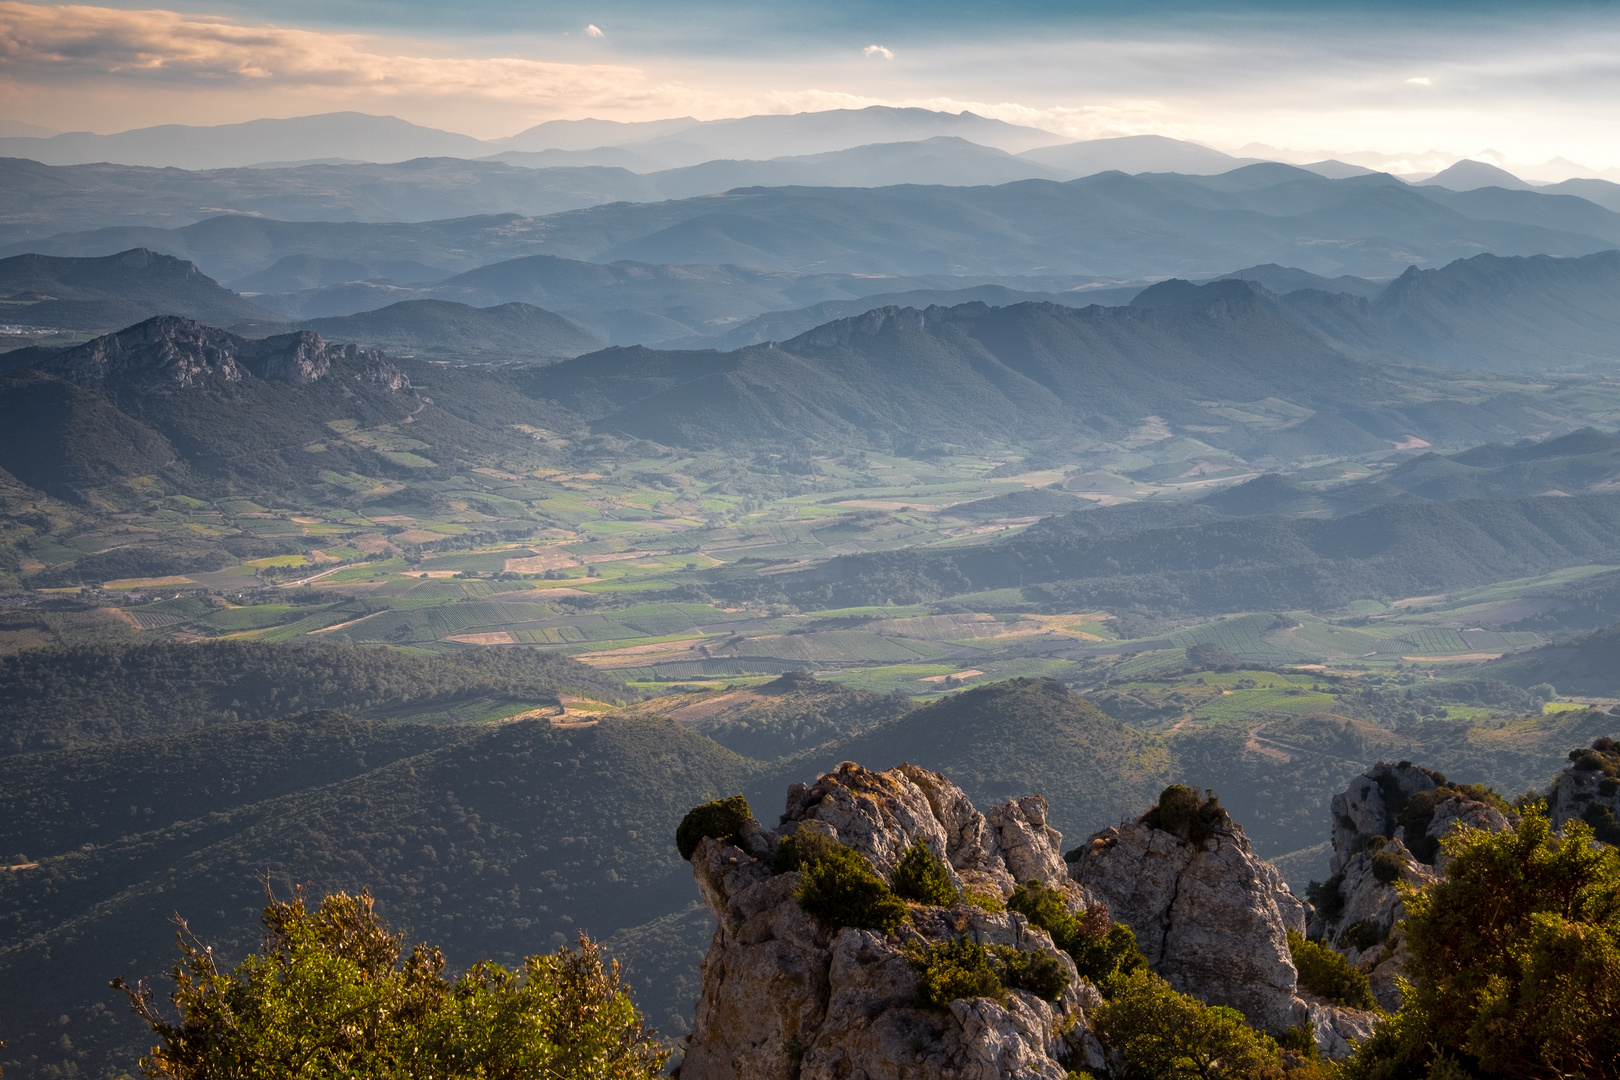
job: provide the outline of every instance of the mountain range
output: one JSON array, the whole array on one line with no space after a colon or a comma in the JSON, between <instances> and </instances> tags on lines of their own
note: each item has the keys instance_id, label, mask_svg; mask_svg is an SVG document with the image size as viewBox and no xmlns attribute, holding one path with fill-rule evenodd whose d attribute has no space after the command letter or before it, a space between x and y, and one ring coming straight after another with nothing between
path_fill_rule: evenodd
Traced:
<instances>
[{"instance_id":1,"label":"mountain range","mask_svg":"<svg viewBox=\"0 0 1620 1080\"><path fill-rule=\"evenodd\" d=\"M1382 174L1332 180L1293 166L1260 163L1215 176L1105 173L1073 181L1023 180L994 186L754 187L696 198L601 205L535 218L501 215L406 224L285 222L233 214L171 230L124 225L13 243L0 254L104 255L138 245L195 260L207 273L228 281L261 271L289 254L339 259L381 269L384 263L422 264L450 274L521 254L547 254L576 260L748 266L759 269L821 273L1003 277L1033 274L1123 278L1216 276L1237 267L1276 262L1326 276L1395 277L1411 265L1433 267L1486 250L1501 255L1585 255L1620 245L1620 215L1579 198L1490 188L1467 192L1412 187Z\"/></svg>"}]
</instances>

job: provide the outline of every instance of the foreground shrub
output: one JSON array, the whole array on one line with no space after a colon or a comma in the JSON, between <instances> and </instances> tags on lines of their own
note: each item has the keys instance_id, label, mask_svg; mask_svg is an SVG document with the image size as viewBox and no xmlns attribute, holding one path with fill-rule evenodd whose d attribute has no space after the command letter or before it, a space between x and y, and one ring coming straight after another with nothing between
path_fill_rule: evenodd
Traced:
<instances>
[{"instance_id":1,"label":"foreground shrub","mask_svg":"<svg viewBox=\"0 0 1620 1080\"><path fill-rule=\"evenodd\" d=\"M1162 978L1141 969L1122 979L1113 996L1092 1015L1096 1031L1106 1046L1120 1054L1130 1080L1283 1080L1284 1075L1276 1041L1251 1029L1235 1009L1208 1006L1192 997L1175 992Z\"/></svg>"},{"instance_id":2,"label":"foreground shrub","mask_svg":"<svg viewBox=\"0 0 1620 1080\"><path fill-rule=\"evenodd\" d=\"M1164 789L1157 803L1141 819L1144 824L1175 834L1185 842L1199 846L1212 835L1214 828L1228 823L1230 819L1213 792L1206 790L1206 797L1201 798L1195 790L1184 785L1176 784Z\"/></svg>"},{"instance_id":3,"label":"foreground shrub","mask_svg":"<svg viewBox=\"0 0 1620 1080\"><path fill-rule=\"evenodd\" d=\"M995 947L992 951L993 966L1003 985L1009 988L1026 991L1048 1001L1056 1001L1070 982L1069 976L1063 965L1057 958L1041 952L1019 950L1006 947Z\"/></svg>"},{"instance_id":4,"label":"foreground shrub","mask_svg":"<svg viewBox=\"0 0 1620 1080\"><path fill-rule=\"evenodd\" d=\"M1056 946L1069 954L1079 974L1108 996L1116 981L1146 967L1146 960L1137 948L1133 932L1124 924L1112 922L1107 906L1097 903L1080 915L1069 913L1064 894L1032 879L1016 888L1007 905L1009 909L1024 915L1032 925L1048 931Z\"/></svg>"},{"instance_id":5,"label":"foreground shrub","mask_svg":"<svg viewBox=\"0 0 1620 1080\"><path fill-rule=\"evenodd\" d=\"M159 1013L147 983L113 982L160 1041L140 1063L146 1076L190 1080L257 1080L274 1077L364 1077L382 1080L509 1078L516 1080L629 1080L659 1077L668 1054L644 1025L620 979L617 961L605 965L600 948L581 935L579 950L527 958L521 975L482 961L452 984L442 976L446 961L438 949L418 944L401 963L401 942L376 915L369 894L333 893L311 912L300 895L264 908L265 950L229 971L220 970L211 951L180 925L181 960L170 971L178 1022Z\"/></svg>"},{"instance_id":6,"label":"foreground shrub","mask_svg":"<svg viewBox=\"0 0 1620 1080\"><path fill-rule=\"evenodd\" d=\"M1468 829L1448 833L1440 845L1449 859L1443 879L1423 889L1399 886L1408 914L1406 976L1410 983L1400 1010L1376 1032L1345 1067L1347 1080L1421 1080L1434 1076L1571 1077L1601 1080L1620 1078L1620 851L1594 846L1588 825L1570 821L1562 837L1554 835L1542 805L1527 806L1513 830L1497 833Z\"/></svg>"},{"instance_id":7,"label":"foreground shrub","mask_svg":"<svg viewBox=\"0 0 1620 1080\"><path fill-rule=\"evenodd\" d=\"M983 946L967 940L953 940L930 947L913 959L921 971L918 984L918 1004L925 1008L946 1012L953 1000L979 997L998 998L1002 995L1003 985L996 971L992 968L989 951Z\"/></svg>"},{"instance_id":8,"label":"foreground shrub","mask_svg":"<svg viewBox=\"0 0 1620 1080\"><path fill-rule=\"evenodd\" d=\"M801 865L797 898L803 910L831 929L850 927L893 933L907 919L907 908L874 871L863 855L847 847L836 846Z\"/></svg>"},{"instance_id":9,"label":"foreground shrub","mask_svg":"<svg viewBox=\"0 0 1620 1080\"><path fill-rule=\"evenodd\" d=\"M728 798L709 802L694 808L687 813L677 828L676 841L678 852L684 860L689 861L703 838L708 837L723 840L733 840L753 814L742 794Z\"/></svg>"},{"instance_id":10,"label":"foreground shrub","mask_svg":"<svg viewBox=\"0 0 1620 1080\"><path fill-rule=\"evenodd\" d=\"M1309 992L1332 1003L1359 1009L1372 1010L1377 1008L1367 976L1351 966L1343 956L1320 943L1309 941L1296 931L1290 930L1287 936L1292 959L1298 974L1299 985Z\"/></svg>"},{"instance_id":11,"label":"foreground shrub","mask_svg":"<svg viewBox=\"0 0 1620 1080\"><path fill-rule=\"evenodd\" d=\"M902 855L892 876L892 889L898 896L921 903L936 906L946 906L958 902L959 894L942 860L931 852L921 838L916 838Z\"/></svg>"}]
</instances>

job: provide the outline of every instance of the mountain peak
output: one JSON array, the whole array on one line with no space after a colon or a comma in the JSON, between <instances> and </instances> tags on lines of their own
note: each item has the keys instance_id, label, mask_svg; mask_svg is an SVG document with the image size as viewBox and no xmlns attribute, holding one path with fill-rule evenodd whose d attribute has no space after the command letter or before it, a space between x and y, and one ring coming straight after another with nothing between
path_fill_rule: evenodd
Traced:
<instances>
[{"instance_id":1,"label":"mountain peak","mask_svg":"<svg viewBox=\"0 0 1620 1080\"><path fill-rule=\"evenodd\" d=\"M1510 172L1485 162L1468 159L1456 163L1436 175L1417 182L1417 186L1433 186L1446 188L1455 191L1468 191L1488 187L1495 187L1513 190L1534 190L1533 186Z\"/></svg>"}]
</instances>

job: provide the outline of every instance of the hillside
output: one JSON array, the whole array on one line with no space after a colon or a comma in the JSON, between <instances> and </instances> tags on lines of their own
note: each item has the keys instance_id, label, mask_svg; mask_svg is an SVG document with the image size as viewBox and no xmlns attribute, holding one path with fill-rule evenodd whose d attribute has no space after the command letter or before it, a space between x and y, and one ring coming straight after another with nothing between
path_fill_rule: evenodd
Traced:
<instances>
[{"instance_id":1,"label":"hillside","mask_svg":"<svg viewBox=\"0 0 1620 1080\"><path fill-rule=\"evenodd\" d=\"M224 641L200 644L172 642L30 650L0 657L0 754L22 754L95 745L139 737L169 734L224 723L264 720L318 709L382 717L479 696L554 705L560 692L610 700L629 696L623 683L567 657L538 650L481 650L421 658L392 650L336 645L283 646Z\"/></svg>"},{"instance_id":2,"label":"hillside","mask_svg":"<svg viewBox=\"0 0 1620 1080\"><path fill-rule=\"evenodd\" d=\"M597 426L673 445L714 445L747 440L842 441L971 440L1014 429L1036 439L1087 428L1116 437L1134 418L1156 415L1181 424L1200 414L1199 400L1283 397L1309 406L1394 393L1375 371L1350 362L1272 311L1251 285L1228 281L1197 289L1197 302L1173 308L1071 308L1048 304L881 310L828 324L787 341L728 353L683 353L621 348L549 369L536 381L534 393L591 417ZM966 400L976 407L965 415L957 406Z\"/></svg>"},{"instance_id":3,"label":"hillside","mask_svg":"<svg viewBox=\"0 0 1620 1080\"><path fill-rule=\"evenodd\" d=\"M1433 361L1468 367L1501 370L1589 369L1612 364L1620 347L1620 251L1609 250L1579 258L1517 257L1485 253L1435 269L1410 268L1373 301L1373 316L1411 350Z\"/></svg>"},{"instance_id":4,"label":"hillside","mask_svg":"<svg viewBox=\"0 0 1620 1080\"><path fill-rule=\"evenodd\" d=\"M605 344L586 330L552 312L525 303L506 303L482 309L440 300L413 300L350 316L308 320L299 325L334 340L353 341L362 346L400 354L488 361L548 362L598 350Z\"/></svg>"},{"instance_id":5,"label":"hillside","mask_svg":"<svg viewBox=\"0 0 1620 1080\"><path fill-rule=\"evenodd\" d=\"M217 324L271 316L265 309L225 289L190 262L140 247L111 255L87 258L20 255L0 260L0 313L8 321L46 327L99 330L121 328L157 315L177 315Z\"/></svg>"},{"instance_id":6,"label":"hillside","mask_svg":"<svg viewBox=\"0 0 1620 1080\"><path fill-rule=\"evenodd\" d=\"M611 719L572 729L535 720L459 730L432 728L441 738L408 757L395 729L328 716L303 720L317 729L297 735L245 724L228 772L246 779L268 771L261 798L172 825L191 788L220 783L220 767L206 755L213 732L123 744L118 778L97 770L105 752L96 749L9 760L0 770L40 788L6 788L27 801L91 776L113 788L155 774L183 798L171 808L143 789L136 816L124 809L121 836L100 830L94 848L56 856L25 836L40 867L0 875L0 1003L8 1017L8 1058L29 1063L29 1073L69 1062L92 1076L126 1065L146 1046L144 1030L101 993L110 976L156 973L169 963L175 910L223 956L239 957L252 945L265 875L283 892L293 882L309 882L316 890L370 888L391 921L411 939L441 943L455 966L483 956L514 964L526 953L555 950L581 929L603 937L679 910L694 895L689 874L669 838L691 804L740 789L751 766L709 741L669 723ZM343 743L303 786L292 777L288 794L272 795L286 770L271 759L276 754L311 755L333 740ZM641 994L662 1027L669 1021L656 993Z\"/></svg>"},{"instance_id":7,"label":"hillside","mask_svg":"<svg viewBox=\"0 0 1620 1080\"><path fill-rule=\"evenodd\" d=\"M1415 596L1613 559L1615 529L1620 526L1620 495L1599 494L1574 497L1389 503L1333 520L1265 517L1086 536L1088 512L1048 519L1025 535L995 546L960 547L950 553L898 552L839 557L811 569L758 577L740 570L717 573L712 588L717 595L783 595L803 606L925 601L990 589L1017 587L1065 611L1096 606L1186 613L1294 609L1329 610L1362 598ZM1066 532L1071 517L1079 530Z\"/></svg>"},{"instance_id":8,"label":"hillside","mask_svg":"<svg viewBox=\"0 0 1620 1080\"><path fill-rule=\"evenodd\" d=\"M1523 686L1545 683L1553 685L1560 694L1594 695L1608 697L1620 694L1620 623L1547 645L1502 657L1483 666L1483 673Z\"/></svg>"}]
</instances>

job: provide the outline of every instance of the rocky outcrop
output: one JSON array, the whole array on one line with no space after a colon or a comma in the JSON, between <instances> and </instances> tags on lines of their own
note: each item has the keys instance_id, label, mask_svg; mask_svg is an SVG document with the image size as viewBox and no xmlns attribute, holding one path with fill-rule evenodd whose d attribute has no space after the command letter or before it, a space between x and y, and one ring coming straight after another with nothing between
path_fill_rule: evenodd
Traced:
<instances>
[{"instance_id":1,"label":"rocky outcrop","mask_svg":"<svg viewBox=\"0 0 1620 1080\"><path fill-rule=\"evenodd\" d=\"M1620 844L1620 747L1612 738L1599 738L1589 748L1570 752L1571 763L1557 779L1549 800L1549 811L1554 828L1561 829L1572 820L1582 820L1593 827L1598 839L1611 844Z\"/></svg>"},{"instance_id":2,"label":"rocky outcrop","mask_svg":"<svg viewBox=\"0 0 1620 1080\"><path fill-rule=\"evenodd\" d=\"M1406 951L1403 923L1406 913L1396 885L1423 887L1443 876L1446 858L1438 841L1453 829L1462 826L1498 831L1511 827L1511 819L1499 806L1485 800L1480 789L1452 786L1443 774L1405 762L1379 763L1357 778L1332 800L1333 830L1332 876L1315 896L1319 906L1307 934L1344 954L1350 963L1366 973L1374 996L1383 1008L1393 1010L1401 1004L1397 981L1402 973Z\"/></svg>"},{"instance_id":3,"label":"rocky outcrop","mask_svg":"<svg viewBox=\"0 0 1620 1080\"><path fill-rule=\"evenodd\" d=\"M103 336L52 357L40 365L42 371L79 383L113 382L142 389L187 389L213 382L235 383L249 377L291 385L306 385L332 376L335 368L353 381L392 391L410 387L405 373L379 352L323 342L319 335L307 330L254 341L177 316L159 316L118 332Z\"/></svg>"},{"instance_id":4,"label":"rocky outcrop","mask_svg":"<svg viewBox=\"0 0 1620 1080\"><path fill-rule=\"evenodd\" d=\"M1074 908L1084 904L1083 892L1063 874L1059 834L1046 825L1043 799L1018 799L980 815L961 791L939 774L906 766L876 774L849 762L810 785L793 785L778 832L748 821L730 841L705 837L692 854L698 891L719 925L703 967L702 990L681 1072L682 1080L842 1080L849 1077L1063 1080L1069 1070L1103 1069L1106 1061L1085 1017L1101 1000L1047 935L1017 914L963 903L947 907L912 906L908 923L893 935L847 927L832 931L806 914L795 900L799 873L773 873L770 862L782 836L818 832L862 853L879 873L889 875L911 842L921 839L965 887L1010 897L1015 881L1034 877L1067 893ZM1003 997L954 1000L943 1013L918 1006L918 971L907 950L962 939L1050 956L1069 974L1069 984L1055 1002L1013 989Z\"/></svg>"},{"instance_id":5,"label":"rocky outcrop","mask_svg":"<svg viewBox=\"0 0 1620 1080\"><path fill-rule=\"evenodd\" d=\"M1189 838L1150 824L1148 819L1126 822L1092 836L1069 872L1089 896L1106 904L1113 917L1130 926L1151 967L1178 990L1210 1003L1238 1008L1255 1026L1277 1033L1306 1020L1306 1006L1296 993L1296 975L1286 937L1289 929L1305 932L1305 907L1289 892L1275 866L1255 856L1242 829L1223 814L1209 826L1207 837Z\"/></svg>"}]
</instances>

